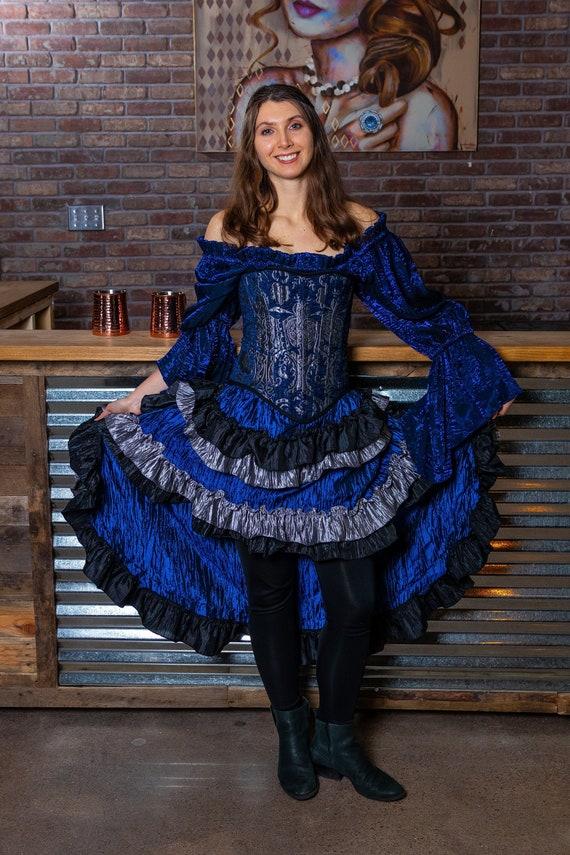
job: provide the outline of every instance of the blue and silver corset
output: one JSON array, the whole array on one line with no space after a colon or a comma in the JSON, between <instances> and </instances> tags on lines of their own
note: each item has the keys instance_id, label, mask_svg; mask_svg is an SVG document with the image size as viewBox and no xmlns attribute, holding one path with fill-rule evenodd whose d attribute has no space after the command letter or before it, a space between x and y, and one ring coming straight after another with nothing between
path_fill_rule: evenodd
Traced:
<instances>
[{"instance_id":1,"label":"blue and silver corset","mask_svg":"<svg viewBox=\"0 0 570 855\"><path fill-rule=\"evenodd\" d=\"M318 416L347 390L347 342L352 302L352 286L350 277L340 272L293 272L274 268L245 274L240 281L240 300L243 316L243 337L240 355L233 368L229 379L253 390L291 417L300 422L310 421Z\"/></svg>"}]
</instances>

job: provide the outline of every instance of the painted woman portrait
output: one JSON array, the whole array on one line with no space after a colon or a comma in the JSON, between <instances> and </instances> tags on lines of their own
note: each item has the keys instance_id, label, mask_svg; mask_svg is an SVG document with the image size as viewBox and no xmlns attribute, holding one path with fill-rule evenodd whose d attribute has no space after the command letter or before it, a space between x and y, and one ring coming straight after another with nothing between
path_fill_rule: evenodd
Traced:
<instances>
[{"instance_id":1,"label":"painted woman portrait","mask_svg":"<svg viewBox=\"0 0 570 855\"><path fill-rule=\"evenodd\" d=\"M254 90L263 84L284 83L297 86L312 100L324 126L332 148L350 151L448 151L458 148L458 120L456 108L448 94L430 76L440 60L443 40L465 29L465 21L447 0L290 0L273 0L250 16L250 25L271 38L271 45L257 59L236 87L229 119L228 148L233 149L238 143L246 103ZM310 45L310 53L301 65L277 65L263 62L279 43L279 37L265 19L279 9L288 31Z\"/></svg>"}]
</instances>

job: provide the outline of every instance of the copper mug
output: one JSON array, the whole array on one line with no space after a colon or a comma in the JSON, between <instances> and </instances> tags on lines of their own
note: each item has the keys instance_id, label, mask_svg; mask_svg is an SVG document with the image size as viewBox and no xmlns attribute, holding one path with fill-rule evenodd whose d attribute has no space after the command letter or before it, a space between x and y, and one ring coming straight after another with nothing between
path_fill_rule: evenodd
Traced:
<instances>
[{"instance_id":1,"label":"copper mug","mask_svg":"<svg viewBox=\"0 0 570 855\"><path fill-rule=\"evenodd\" d=\"M130 330L127 308L126 291L114 289L94 291L93 300L92 331L94 335L105 336L115 336L128 334Z\"/></svg>"},{"instance_id":2,"label":"copper mug","mask_svg":"<svg viewBox=\"0 0 570 855\"><path fill-rule=\"evenodd\" d=\"M186 306L186 296L184 292L178 291L153 292L152 297L150 332L152 337L173 338L178 336L180 332L180 327Z\"/></svg>"}]
</instances>

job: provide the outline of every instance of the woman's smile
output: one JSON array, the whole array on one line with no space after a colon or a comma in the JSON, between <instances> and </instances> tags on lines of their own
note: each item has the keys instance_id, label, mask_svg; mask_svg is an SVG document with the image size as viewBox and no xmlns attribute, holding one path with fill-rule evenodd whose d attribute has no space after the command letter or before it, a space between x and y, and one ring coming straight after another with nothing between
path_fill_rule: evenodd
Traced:
<instances>
[{"instance_id":1,"label":"woman's smile","mask_svg":"<svg viewBox=\"0 0 570 855\"><path fill-rule=\"evenodd\" d=\"M277 159L281 162L287 163L296 160L299 156L297 152L292 154L282 155L277 156Z\"/></svg>"}]
</instances>

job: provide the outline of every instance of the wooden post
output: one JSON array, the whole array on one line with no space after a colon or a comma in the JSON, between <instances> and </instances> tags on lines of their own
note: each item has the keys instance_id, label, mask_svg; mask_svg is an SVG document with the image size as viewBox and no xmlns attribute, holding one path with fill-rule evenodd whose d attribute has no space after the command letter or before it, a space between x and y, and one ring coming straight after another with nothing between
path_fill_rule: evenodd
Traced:
<instances>
[{"instance_id":1,"label":"wooden post","mask_svg":"<svg viewBox=\"0 0 570 855\"><path fill-rule=\"evenodd\" d=\"M51 537L51 517L49 497L49 481L44 377L39 375L23 376L23 394L25 417L24 424L28 478L29 519L36 629L37 681L39 687L55 687L57 683L57 649L53 557Z\"/></svg>"}]
</instances>

